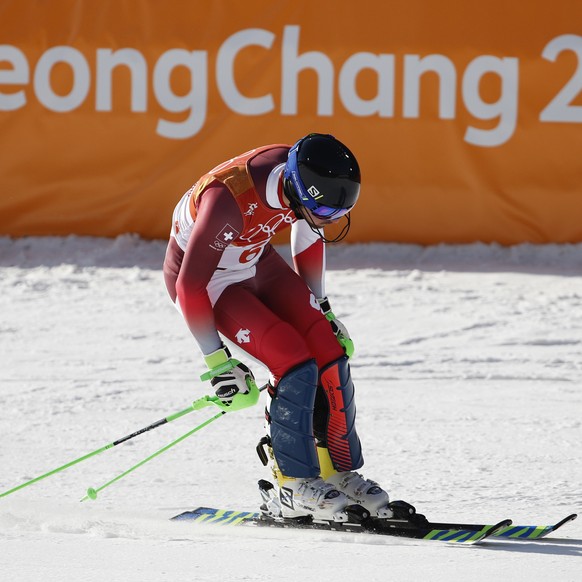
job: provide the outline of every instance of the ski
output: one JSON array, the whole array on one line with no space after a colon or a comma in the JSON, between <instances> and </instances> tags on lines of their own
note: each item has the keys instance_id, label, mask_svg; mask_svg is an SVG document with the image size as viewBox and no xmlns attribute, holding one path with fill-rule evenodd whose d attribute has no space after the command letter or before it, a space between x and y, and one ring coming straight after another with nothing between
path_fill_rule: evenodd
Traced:
<instances>
[{"instance_id":1,"label":"ski","mask_svg":"<svg viewBox=\"0 0 582 582\"><path fill-rule=\"evenodd\" d=\"M267 516L259 512L250 512L202 507L187 511L172 518L176 520L189 520L199 523L207 523L228 526L241 526L322 530L355 533L364 533L440 541L465 544L475 544L487 538L499 538L509 540L540 540L577 518L577 514L571 514L552 525L513 525L511 520L503 520L494 525L447 522L430 522L422 515L413 513L413 508L404 502L397 502L390 504L397 510L398 518L384 519L369 517L362 518L359 511L350 512L351 520L347 522L314 521L309 518L288 519Z\"/></svg>"},{"instance_id":2,"label":"ski","mask_svg":"<svg viewBox=\"0 0 582 582\"><path fill-rule=\"evenodd\" d=\"M328 521L314 521L308 518L291 519L270 517L261 513L201 507L184 512L171 519L180 521L188 520L198 523L212 524L223 526L242 526L333 531L351 533L362 533L438 541L468 545L476 544L504 529L511 526L511 520L505 519L494 525L485 525L478 529L467 529L445 524L433 524L426 522L409 521L402 519L384 519L367 517L359 521L336 522Z\"/></svg>"},{"instance_id":3,"label":"ski","mask_svg":"<svg viewBox=\"0 0 582 582\"><path fill-rule=\"evenodd\" d=\"M511 525L500 529L493 533L492 537L512 539L531 540L541 539L560 528L565 524L570 522L577 518L577 514L571 514L556 523L552 525ZM446 527L469 530L477 531L482 529L487 526L480 524L454 523L433 523L432 525L436 527Z\"/></svg>"},{"instance_id":4,"label":"ski","mask_svg":"<svg viewBox=\"0 0 582 582\"><path fill-rule=\"evenodd\" d=\"M383 535L464 544L475 544L489 538L501 538L509 540L534 540L543 538L577 517L577 514L572 514L552 525L513 525L511 519L505 519L495 524L481 524L450 522L431 522L423 514L418 514L414 506L404 501L398 500L388 503L392 516L388 518L373 517L362 505L350 505L346 507L347 521L316 520L310 515L294 518L281 517L281 503L272 483L262 479L258 483L263 501L260 512L251 512L203 507L184 512L172 518L174 520L189 520L199 523L206 523L224 526L242 526L318 530Z\"/></svg>"},{"instance_id":5,"label":"ski","mask_svg":"<svg viewBox=\"0 0 582 582\"><path fill-rule=\"evenodd\" d=\"M494 536L497 537L515 540L539 540L554 532L565 524L577 519L577 514L571 514L552 525L512 525L495 532Z\"/></svg>"}]
</instances>

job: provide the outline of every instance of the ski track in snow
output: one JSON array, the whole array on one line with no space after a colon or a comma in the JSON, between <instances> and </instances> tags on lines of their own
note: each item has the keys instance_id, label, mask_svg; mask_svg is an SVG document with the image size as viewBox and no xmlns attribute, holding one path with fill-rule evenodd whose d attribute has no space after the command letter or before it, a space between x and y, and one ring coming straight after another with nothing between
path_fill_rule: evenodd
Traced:
<instances>
[{"instance_id":1,"label":"ski track in snow","mask_svg":"<svg viewBox=\"0 0 582 582\"><path fill-rule=\"evenodd\" d=\"M357 392L359 433L365 449L365 474L387 486L393 498L405 498L433 520L497 521L509 516L517 523L549 523L582 509L582 245L473 245L422 247L394 243L329 247L327 286L335 313L347 324L357 348L351 365ZM258 506L257 478L270 478L253 451L262 433L262 405L221 419L102 492L97 502L78 503L88 488L100 486L210 416L209 410L191 414L0 500L0 572L6 581L187 581L329 579L338 582L364 580L468 580L483 582L499 575L514 581L552 579L561 582L579 581L582 570L582 518L566 526L551 541L511 543L496 541L469 548L416 541L332 533L222 529L169 522L167 518L199 504L254 510ZM127 235L112 240L85 237L0 239L0 492L94 450L186 406L210 388L197 380L204 367L192 338L166 296L160 269L166 244ZM260 384L268 379L264 368L250 362Z\"/></svg>"}]
</instances>

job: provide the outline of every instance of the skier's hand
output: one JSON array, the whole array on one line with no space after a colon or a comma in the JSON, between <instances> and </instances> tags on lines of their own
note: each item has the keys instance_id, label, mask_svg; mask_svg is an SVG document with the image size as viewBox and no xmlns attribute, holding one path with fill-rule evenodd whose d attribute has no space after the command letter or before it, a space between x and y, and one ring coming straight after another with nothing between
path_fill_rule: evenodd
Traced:
<instances>
[{"instance_id":1,"label":"skier's hand","mask_svg":"<svg viewBox=\"0 0 582 582\"><path fill-rule=\"evenodd\" d=\"M324 297L325 298L317 299L323 312L329 322L338 341L343 348L347 356L351 358L354 352L354 344L344 324L336 318L335 314L332 312L328 298Z\"/></svg>"},{"instance_id":2,"label":"skier's hand","mask_svg":"<svg viewBox=\"0 0 582 582\"><path fill-rule=\"evenodd\" d=\"M224 406L229 407L233 410L250 406L256 403L255 395L258 391L254 380L254 376L248 367L232 357L227 348L223 346L218 350L204 357L206 363L210 371L202 376L203 380L210 379L216 395Z\"/></svg>"}]
</instances>

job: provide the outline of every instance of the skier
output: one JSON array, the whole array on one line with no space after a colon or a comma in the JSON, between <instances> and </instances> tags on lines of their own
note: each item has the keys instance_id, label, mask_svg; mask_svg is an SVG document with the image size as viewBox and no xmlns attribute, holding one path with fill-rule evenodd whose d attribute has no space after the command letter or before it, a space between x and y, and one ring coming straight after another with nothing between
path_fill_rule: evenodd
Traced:
<instances>
[{"instance_id":1,"label":"skier","mask_svg":"<svg viewBox=\"0 0 582 582\"><path fill-rule=\"evenodd\" d=\"M363 464L361 445L356 431L354 391L348 360L353 352L353 343L345 327L333 314L324 287L325 255L324 244L343 239L350 228L350 212L359 197L360 171L357 160L347 147L330 135L311 133L292 145L269 145L251 150L217 166L197 181L176 206L164 264L164 276L168 292L185 319L202 352L215 393L227 406L247 395L252 374L248 367L232 358L219 333L265 365L270 373L269 389L270 403L266 412L271 457L278 488L268 512L288 517L311 515L317 519L347 521L346 505L357 503L379 517L391 517L388 494L379 485L356 472ZM269 242L275 234L290 227L294 272ZM323 228L343 218L347 221L341 233L332 240L325 237Z\"/></svg>"}]
</instances>

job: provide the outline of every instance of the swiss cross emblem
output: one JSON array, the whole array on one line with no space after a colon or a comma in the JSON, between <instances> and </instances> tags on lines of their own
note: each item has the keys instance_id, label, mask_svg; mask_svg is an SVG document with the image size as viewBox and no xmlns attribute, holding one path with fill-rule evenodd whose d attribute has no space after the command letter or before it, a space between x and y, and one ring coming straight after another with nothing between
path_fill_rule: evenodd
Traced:
<instances>
[{"instance_id":1,"label":"swiss cross emblem","mask_svg":"<svg viewBox=\"0 0 582 582\"><path fill-rule=\"evenodd\" d=\"M223 244L226 243L227 245L235 239L241 233L234 228L230 224L226 224L220 232L216 236L216 240Z\"/></svg>"}]
</instances>

